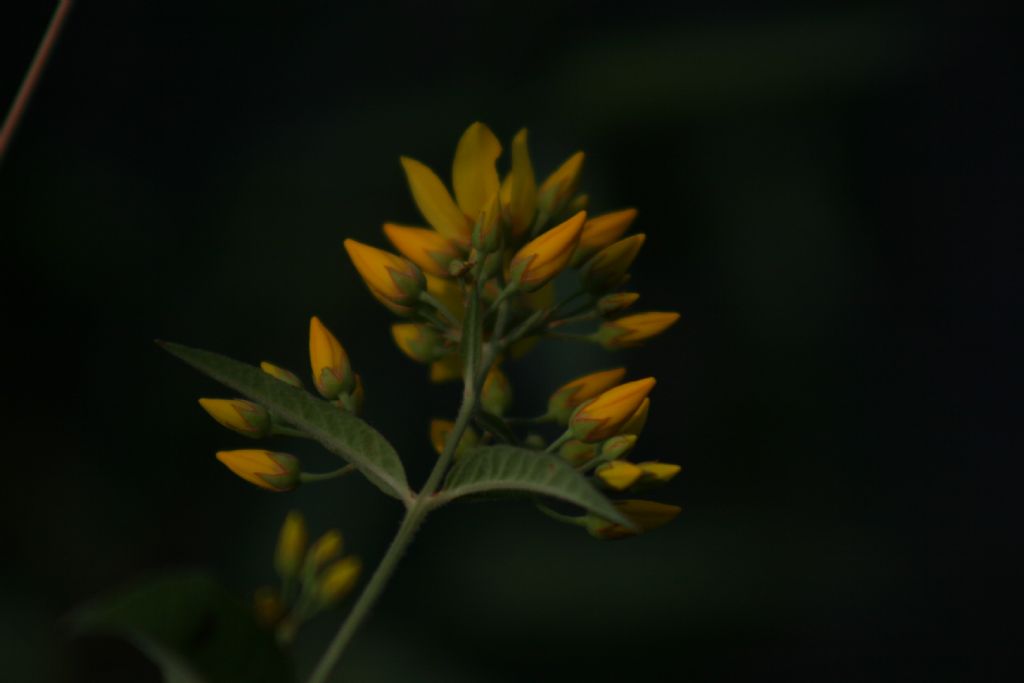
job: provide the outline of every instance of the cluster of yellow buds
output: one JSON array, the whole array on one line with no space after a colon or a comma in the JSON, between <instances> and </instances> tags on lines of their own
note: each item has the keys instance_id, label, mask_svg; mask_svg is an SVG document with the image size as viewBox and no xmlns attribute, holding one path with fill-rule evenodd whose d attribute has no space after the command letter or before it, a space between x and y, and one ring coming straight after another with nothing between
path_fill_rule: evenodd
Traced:
<instances>
[{"instance_id":1,"label":"cluster of yellow buds","mask_svg":"<svg viewBox=\"0 0 1024 683\"><path fill-rule=\"evenodd\" d=\"M415 203L428 227L384 223L383 232L398 254L347 239L345 249L374 298L408 320L392 325L392 337L401 351L416 362L429 364L432 381L460 379L464 367L459 355L462 331L473 288L482 294L483 338L498 337L498 307L508 307L504 347L510 356L521 356L541 338L559 338L599 344L608 350L636 346L677 322L678 313L653 311L624 315L640 295L621 290L647 237L642 233L626 236L638 213L632 208L591 216L587 212L588 196L577 193L584 155L576 153L538 185L523 129L512 139L510 168L503 178L496 167L503 146L487 126L475 122L464 132L456 148L452 172L452 193L428 166L407 157L400 159ZM656 462L631 463L627 459L646 420L654 377L623 383L624 368L588 374L563 386L551 396L546 414L532 422L560 422L567 430L552 446L570 463L591 474L598 488L614 492L643 490L671 480L680 467ZM512 386L500 366L502 355L485 376L478 399L485 420L465 430L455 451L456 459L473 446L496 439L509 440L504 417L512 402ZM666 522L680 510L674 506L656 506L652 514L640 500L624 507L628 516L643 508L638 529L654 528L654 516ZM435 419L430 426L430 441L440 454L454 423ZM597 536L608 538L627 534L622 526L609 531L590 518L577 520ZM598 327L587 334L566 334L565 328L595 321ZM548 444L540 434L527 434L524 443L540 447ZM559 303L555 286L567 289ZM505 427L496 429L494 417Z\"/></svg>"},{"instance_id":2,"label":"cluster of yellow buds","mask_svg":"<svg viewBox=\"0 0 1024 683\"><path fill-rule=\"evenodd\" d=\"M624 237L638 213L632 208L591 216L587 212L588 196L577 193L584 155L576 153L538 185L527 146L527 130L522 130L512 139L510 168L503 178L496 167L503 147L488 127L476 122L464 132L456 147L450 192L438 175L421 162L403 156L401 162L415 203L428 227L384 223L383 232L398 254L349 239L345 240L346 251L373 296L390 310L411 320L393 325L392 333L397 346L411 359L431 366L430 378L437 382L460 378L462 369L457 357L469 290L481 280L484 305L490 310L491 328L498 303L509 301L509 327L518 331L509 353L518 357L542 337L576 338L612 349L635 346L665 330L679 319L677 313L657 312L620 315L637 301L637 293L616 291L630 280L628 272L646 239L643 233ZM572 270L579 272L575 287L562 302L556 303L555 277ZM558 328L597 319L597 329L586 335L567 335Z\"/></svg>"},{"instance_id":3,"label":"cluster of yellow buds","mask_svg":"<svg viewBox=\"0 0 1024 683\"><path fill-rule=\"evenodd\" d=\"M347 353L337 339L315 315L310 321L309 336L309 351L313 383L319 393L342 410L358 414L362 411L364 392L360 376L352 370ZM299 460L291 454L261 449L236 449L220 451L216 454L217 459L240 478L263 489L278 492L294 490L302 481L330 478L352 471L347 466L330 473L310 474L302 472ZM291 436L304 436L303 432L278 419L262 405L243 399L225 399L201 398L199 402L202 408L221 425L245 437L258 438L278 435ZM264 360L260 366L264 373L291 386L302 388L302 383L294 373Z\"/></svg>"},{"instance_id":4,"label":"cluster of yellow buds","mask_svg":"<svg viewBox=\"0 0 1024 683\"><path fill-rule=\"evenodd\" d=\"M310 545L306 523L300 512L292 511L287 515L279 533L274 560L275 568L280 580L280 587L266 586L257 589L254 598L256 616L261 623L275 630L280 642L290 642L301 625L317 614L340 603L355 587L361 571L361 561L356 556L342 556L343 540L340 531L330 529Z\"/></svg>"}]
</instances>

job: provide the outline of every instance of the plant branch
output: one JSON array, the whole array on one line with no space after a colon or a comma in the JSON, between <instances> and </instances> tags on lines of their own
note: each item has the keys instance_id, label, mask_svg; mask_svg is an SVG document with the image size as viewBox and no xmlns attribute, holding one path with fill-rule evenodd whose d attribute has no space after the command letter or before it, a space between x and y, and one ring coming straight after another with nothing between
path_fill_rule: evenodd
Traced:
<instances>
[{"instance_id":1,"label":"plant branch","mask_svg":"<svg viewBox=\"0 0 1024 683\"><path fill-rule=\"evenodd\" d=\"M72 6L72 0L59 0L46 30L23 80L0 129L0 163L2 163L11 141L26 110L60 34Z\"/></svg>"}]
</instances>

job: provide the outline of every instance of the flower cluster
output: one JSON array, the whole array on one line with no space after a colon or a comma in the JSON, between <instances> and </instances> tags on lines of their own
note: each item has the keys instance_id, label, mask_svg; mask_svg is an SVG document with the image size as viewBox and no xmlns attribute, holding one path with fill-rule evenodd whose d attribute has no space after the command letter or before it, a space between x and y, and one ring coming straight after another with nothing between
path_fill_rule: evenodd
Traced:
<instances>
[{"instance_id":1,"label":"flower cluster","mask_svg":"<svg viewBox=\"0 0 1024 683\"><path fill-rule=\"evenodd\" d=\"M502 178L496 166L503 147L487 126L475 122L464 132L457 145L452 170L452 193L432 170L413 158L400 159L415 203L428 227L384 223L383 233L397 254L347 238L345 248L372 295L390 310L408 320L392 325L392 336L399 349L412 360L429 365L431 380L440 382L462 378L466 366L460 353L464 323L474 289L480 292L484 339L499 343L503 352L485 375L479 398L486 421L464 431L455 453L456 459L476 444L493 440L516 441L515 419L504 419L512 400L511 384L501 368L502 359L524 355L542 338L558 338L599 344L607 349L631 348L666 330L679 319L675 312L626 313L640 296L620 289L630 281L629 271L647 238L643 233L626 235L637 215L635 208L588 216L588 196L577 193L584 155L576 152L540 184L536 183L524 129L512 139L510 168ZM547 414L533 423L560 422L568 429L552 446L573 465L592 474L598 487L615 492L642 490L672 479L680 467L656 462L631 463L625 460L646 420L653 377L622 383L624 369L594 373L565 385L551 397ZM629 500L622 507L643 529L671 519L679 508ZM622 527L586 517L577 519L597 536L608 538L626 533ZM431 442L440 454L454 422L437 419L430 426ZM542 448L547 444L541 434L527 433L522 442ZM596 322L596 328L584 334L567 333L565 329ZM556 277L569 294L558 301Z\"/></svg>"},{"instance_id":2,"label":"flower cluster","mask_svg":"<svg viewBox=\"0 0 1024 683\"><path fill-rule=\"evenodd\" d=\"M301 625L317 614L340 603L354 588L361 571L361 561L355 556L342 556L343 540L340 532L332 529L320 536L312 545L308 544L308 532L304 518L298 511L292 511L286 517L279 534L274 561L275 568L280 580L280 587L264 586L256 590L254 598L256 617L267 627L273 628L281 642L290 642Z\"/></svg>"}]
</instances>

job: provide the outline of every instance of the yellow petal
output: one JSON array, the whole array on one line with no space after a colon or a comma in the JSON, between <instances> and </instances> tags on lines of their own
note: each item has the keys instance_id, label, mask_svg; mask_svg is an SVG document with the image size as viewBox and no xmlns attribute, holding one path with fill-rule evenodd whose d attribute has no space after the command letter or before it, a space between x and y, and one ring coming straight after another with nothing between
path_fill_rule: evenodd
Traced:
<instances>
[{"instance_id":1,"label":"yellow petal","mask_svg":"<svg viewBox=\"0 0 1024 683\"><path fill-rule=\"evenodd\" d=\"M386 251L362 243L352 239L345 239L344 245L354 265L367 286L375 294L403 307L412 305L417 301L419 294L425 286L424 274L413 262Z\"/></svg>"},{"instance_id":2,"label":"yellow petal","mask_svg":"<svg viewBox=\"0 0 1024 683\"><path fill-rule=\"evenodd\" d=\"M336 398L342 393L350 390L354 381L349 360L343 347L337 339L316 315L310 319L309 338L309 350L313 380L318 392L327 399Z\"/></svg>"},{"instance_id":3,"label":"yellow petal","mask_svg":"<svg viewBox=\"0 0 1024 683\"><path fill-rule=\"evenodd\" d=\"M442 277L449 277L448 263L461 256L461 251L455 243L435 231L422 228L409 227L386 223L383 227L384 234L400 253L419 267L423 272Z\"/></svg>"},{"instance_id":4,"label":"yellow petal","mask_svg":"<svg viewBox=\"0 0 1024 683\"><path fill-rule=\"evenodd\" d=\"M596 397L619 383L625 375L625 368L616 368L608 370L595 372L570 381L555 391L551 396L548 403L548 413L563 422L567 421L573 410L584 402Z\"/></svg>"},{"instance_id":5,"label":"yellow petal","mask_svg":"<svg viewBox=\"0 0 1024 683\"><path fill-rule=\"evenodd\" d=\"M566 267L578 241L579 235L586 216L585 212L580 212L564 222L542 234L522 247L513 258L509 266L509 271L514 282L518 282L524 290L531 291L539 288L557 275Z\"/></svg>"},{"instance_id":6,"label":"yellow petal","mask_svg":"<svg viewBox=\"0 0 1024 683\"><path fill-rule=\"evenodd\" d=\"M471 236L471 225L462 211L456 204L449 193L435 173L419 161L403 156L401 160L415 202L421 213L428 223L441 234L450 239L468 243Z\"/></svg>"},{"instance_id":7,"label":"yellow petal","mask_svg":"<svg viewBox=\"0 0 1024 683\"><path fill-rule=\"evenodd\" d=\"M346 557L336 562L325 570L319 586L319 596L322 603L326 605L332 605L338 602L348 595L354 587L361 571L361 561L355 557Z\"/></svg>"},{"instance_id":8,"label":"yellow petal","mask_svg":"<svg viewBox=\"0 0 1024 683\"><path fill-rule=\"evenodd\" d=\"M581 263L598 251L610 245L620 238L629 228L637 216L637 209L628 208L589 218L584 225L576 252L573 257L573 266Z\"/></svg>"},{"instance_id":9,"label":"yellow petal","mask_svg":"<svg viewBox=\"0 0 1024 683\"><path fill-rule=\"evenodd\" d=\"M217 459L239 477L257 486L271 491L280 492L294 489L298 485L299 469L298 460L289 454L277 453L260 449L238 449L240 450L222 451L216 453Z\"/></svg>"},{"instance_id":10,"label":"yellow petal","mask_svg":"<svg viewBox=\"0 0 1024 683\"><path fill-rule=\"evenodd\" d=\"M532 226L537 204L537 185L527 146L527 129L521 129L513 139L511 151L511 170L502 186L502 201L511 226L511 232L514 239L527 233Z\"/></svg>"},{"instance_id":11,"label":"yellow petal","mask_svg":"<svg viewBox=\"0 0 1024 683\"><path fill-rule=\"evenodd\" d=\"M499 180L495 163L502 150L501 144L488 127L480 122L475 122L466 129L458 143L453 164L453 186L458 205L471 222L475 222L486 202L499 191Z\"/></svg>"},{"instance_id":12,"label":"yellow petal","mask_svg":"<svg viewBox=\"0 0 1024 683\"><path fill-rule=\"evenodd\" d=\"M675 312L645 312L622 317L615 320L603 323L595 334L595 338L606 348L611 349L634 346L651 337L658 335L677 322L680 316Z\"/></svg>"},{"instance_id":13,"label":"yellow petal","mask_svg":"<svg viewBox=\"0 0 1024 683\"><path fill-rule=\"evenodd\" d=\"M659 482L664 483L670 481L681 471L681 467L677 464L651 461L638 463L637 465L643 472L645 478L649 477Z\"/></svg>"},{"instance_id":14,"label":"yellow petal","mask_svg":"<svg viewBox=\"0 0 1024 683\"><path fill-rule=\"evenodd\" d=\"M617 460L601 466L596 470L595 475L608 487L617 491L624 491L637 482L644 473L638 466L623 460Z\"/></svg>"},{"instance_id":15,"label":"yellow petal","mask_svg":"<svg viewBox=\"0 0 1024 683\"><path fill-rule=\"evenodd\" d=\"M606 391L596 398L582 405L574 414L569 425L578 439L590 442L601 440L614 436L622 425L635 413L654 386L656 381L653 376L620 385Z\"/></svg>"},{"instance_id":16,"label":"yellow petal","mask_svg":"<svg viewBox=\"0 0 1024 683\"><path fill-rule=\"evenodd\" d=\"M292 510L287 515L279 533L278 541L275 553L275 566L280 575L290 577L297 575L305 557L308 534L304 518L300 512Z\"/></svg>"},{"instance_id":17,"label":"yellow petal","mask_svg":"<svg viewBox=\"0 0 1024 683\"><path fill-rule=\"evenodd\" d=\"M451 354L431 364L430 369L430 381L434 383L441 383L461 379L462 375L462 363L459 354Z\"/></svg>"}]
</instances>

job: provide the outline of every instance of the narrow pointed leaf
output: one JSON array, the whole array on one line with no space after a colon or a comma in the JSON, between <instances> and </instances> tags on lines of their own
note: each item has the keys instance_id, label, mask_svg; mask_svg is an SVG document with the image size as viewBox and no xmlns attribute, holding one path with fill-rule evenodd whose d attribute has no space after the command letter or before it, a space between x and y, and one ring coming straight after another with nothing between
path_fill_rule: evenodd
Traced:
<instances>
[{"instance_id":1,"label":"narrow pointed leaf","mask_svg":"<svg viewBox=\"0 0 1024 683\"><path fill-rule=\"evenodd\" d=\"M409 488L404 469L397 453L386 439L361 419L307 393L272 377L256 368L219 354L172 343L161 343L163 348L200 371L270 410L274 415L296 426L315 438L328 450L354 465L374 484L387 494L402 500L408 498Z\"/></svg>"},{"instance_id":2,"label":"narrow pointed leaf","mask_svg":"<svg viewBox=\"0 0 1024 683\"><path fill-rule=\"evenodd\" d=\"M548 453L505 445L495 445L468 449L448 475L444 489L439 494L440 501L445 502L466 496L493 493L521 493L557 499L583 508L605 519L632 528L632 523L613 506L610 501L573 468L559 457Z\"/></svg>"}]
</instances>

